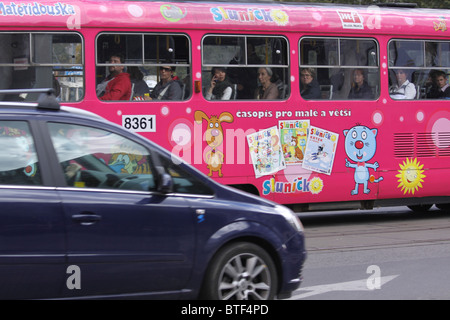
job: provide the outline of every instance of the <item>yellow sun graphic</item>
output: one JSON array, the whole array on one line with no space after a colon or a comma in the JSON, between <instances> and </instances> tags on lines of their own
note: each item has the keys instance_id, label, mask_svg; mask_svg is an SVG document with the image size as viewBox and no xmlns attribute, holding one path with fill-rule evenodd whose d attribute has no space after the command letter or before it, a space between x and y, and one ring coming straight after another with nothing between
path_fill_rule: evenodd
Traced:
<instances>
[{"instance_id":1,"label":"yellow sun graphic","mask_svg":"<svg viewBox=\"0 0 450 320\"><path fill-rule=\"evenodd\" d=\"M284 26L288 24L289 20L289 17L284 11L276 9L277 10L272 10L270 14L275 23L280 26Z\"/></svg>"},{"instance_id":2,"label":"yellow sun graphic","mask_svg":"<svg viewBox=\"0 0 450 320\"><path fill-rule=\"evenodd\" d=\"M323 180L318 177L313 177L315 178L311 179L310 184L311 193L314 194L318 194L322 191L323 187Z\"/></svg>"},{"instance_id":3,"label":"yellow sun graphic","mask_svg":"<svg viewBox=\"0 0 450 320\"><path fill-rule=\"evenodd\" d=\"M418 189L424 187L422 186L423 178L427 177L423 174L424 170L422 170L423 167L417 159L411 160L407 158L403 163L399 165L401 169L397 171L400 173L395 176L400 179L398 180L399 184L397 187L404 191L404 194L409 193L414 194Z\"/></svg>"}]
</instances>

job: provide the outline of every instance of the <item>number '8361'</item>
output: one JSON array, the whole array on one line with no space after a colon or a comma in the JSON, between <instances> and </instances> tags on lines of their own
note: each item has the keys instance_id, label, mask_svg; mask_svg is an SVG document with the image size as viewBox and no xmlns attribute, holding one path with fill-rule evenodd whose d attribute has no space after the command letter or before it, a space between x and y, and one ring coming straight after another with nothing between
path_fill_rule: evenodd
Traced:
<instances>
[{"instance_id":1,"label":"number '8361'","mask_svg":"<svg viewBox=\"0 0 450 320\"><path fill-rule=\"evenodd\" d=\"M154 132L156 131L155 124L155 116L153 115L123 115L122 118L122 126L128 130L135 132Z\"/></svg>"}]
</instances>

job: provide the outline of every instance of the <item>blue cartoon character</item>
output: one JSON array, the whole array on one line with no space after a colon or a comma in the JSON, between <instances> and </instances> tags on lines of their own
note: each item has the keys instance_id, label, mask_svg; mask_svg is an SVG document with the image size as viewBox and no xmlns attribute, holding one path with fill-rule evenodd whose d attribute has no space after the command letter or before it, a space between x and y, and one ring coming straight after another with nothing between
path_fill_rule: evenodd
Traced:
<instances>
[{"instance_id":1,"label":"blue cartoon character","mask_svg":"<svg viewBox=\"0 0 450 320\"><path fill-rule=\"evenodd\" d=\"M383 180L383 176L377 179L372 175L369 174L369 167L375 171L380 167L377 161L372 164L366 162L372 159L376 151L377 145L376 143L377 129L369 129L368 127L361 125L356 125L350 129L343 131L345 137L345 148L347 156L356 163L353 163L346 159L346 167L354 168L355 170L354 178L355 182L355 189L351 191L351 195L357 195L359 184L364 184L364 193L367 194L371 191L368 188L368 182L379 182Z\"/></svg>"}]
</instances>

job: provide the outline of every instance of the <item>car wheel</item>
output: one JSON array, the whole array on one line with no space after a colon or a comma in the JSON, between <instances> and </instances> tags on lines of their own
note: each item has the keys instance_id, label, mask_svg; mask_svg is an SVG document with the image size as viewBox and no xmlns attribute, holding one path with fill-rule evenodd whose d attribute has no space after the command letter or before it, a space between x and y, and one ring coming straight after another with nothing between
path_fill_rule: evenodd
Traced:
<instances>
[{"instance_id":1,"label":"car wheel","mask_svg":"<svg viewBox=\"0 0 450 320\"><path fill-rule=\"evenodd\" d=\"M225 300L269 300L274 298L277 288L277 274L275 265L269 254L263 248L251 243L234 243L225 247L217 253L208 269L205 279L201 296L202 299Z\"/></svg>"}]
</instances>

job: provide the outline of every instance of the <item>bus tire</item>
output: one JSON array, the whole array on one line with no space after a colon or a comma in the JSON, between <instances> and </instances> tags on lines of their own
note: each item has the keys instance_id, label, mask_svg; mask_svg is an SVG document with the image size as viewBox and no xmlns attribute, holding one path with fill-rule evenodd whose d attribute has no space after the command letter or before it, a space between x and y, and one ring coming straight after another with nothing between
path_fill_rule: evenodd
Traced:
<instances>
[{"instance_id":1,"label":"bus tire","mask_svg":"<svg viewBox=\"0 0 450 320\"><path fill-rule=\"evenodd\" d=\"M278 281L276 267L270 255L262 248L252 243L244 242L240 242L227 245L218 252L213 259L207 271L200 296L201 299L216 300L273 300L276 294Z\"/></svg>"},{"instance_id":2,"label":"bus tire","mask_svg":"<svg viewBox=\"0 0 450 320\"><path fill-rule=\"evenodd\" d=\"M443 203L439 204L436 204L436 207L443 211L450 211L450 203Z\"/></svg>"},{"instance_id":3,"label":"bus tire","mask_svg":"<svg viewBox=\"0 0 450 320\"><path fill-rule=\"evenodd\" d=\"M430 204L425 204L421 205L411 205L407 207L412 210L414 212L419 213L423 213L429 211L429 209L434 205Z\"/></svg>"}]
</instances>

